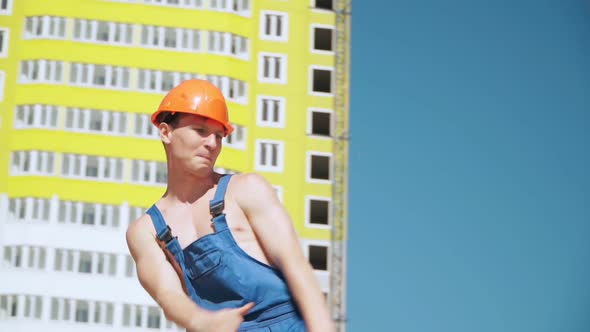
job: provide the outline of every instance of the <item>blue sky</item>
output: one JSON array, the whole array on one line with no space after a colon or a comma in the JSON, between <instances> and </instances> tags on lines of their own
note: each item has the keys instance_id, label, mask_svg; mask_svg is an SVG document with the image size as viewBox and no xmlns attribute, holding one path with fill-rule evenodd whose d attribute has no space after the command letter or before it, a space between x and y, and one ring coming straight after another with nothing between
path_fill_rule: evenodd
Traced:
<instances>
[{"instance_id":1,"label":"blue sky","mask_svg":"<svg viewBox=\"0 0 590 332\"><path fill-rule=\"evenodd\" d=\"M353 2L350 185L348 325L350 332L377 331L416 332L448 331L464 332L590 331L590 105L590 2L578 0L445 1L431 0L360 0Z\"/></svg>"}]
</instances>

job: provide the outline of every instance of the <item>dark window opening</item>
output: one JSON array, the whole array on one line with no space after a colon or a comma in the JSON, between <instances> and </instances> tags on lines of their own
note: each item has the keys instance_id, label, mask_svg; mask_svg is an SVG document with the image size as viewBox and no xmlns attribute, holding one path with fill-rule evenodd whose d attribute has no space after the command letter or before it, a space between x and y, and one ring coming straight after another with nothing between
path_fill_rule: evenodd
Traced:
<instances>
[{"instance_id":1,"label":"dark window opening","mask_svg":"<svg viewBox=\"0 0 590 332\"><path fill-rule=\"evenodd\" d=\"M331 81L332 77L332 73L330 70L318 69L313 69L313 91L316 92L327 93L331 93L332 91Z\"/></svg>"},{"instance_id":2,"label":"dark window opening","mask_svg":"<svg viewBox=\"0 0 590 332\"><path fill-rule=\"evenodd\" d=\"M311 178L313 179L326 180L330 180L330 156L325 156L311 155Z\"/></svg>"},{"instance_id":3,"label":"dark window opening","mask_svg":"<svg viewBox=\"0 0 590 332\"><path fill-rule=\"evenodd\" d=\"M333 1L331 0L316 0L315 7L319 9L333 10Z\"/></svg>"},{"instance_id":4,"label":"dark window opening","mask_svg":"<svg viewBox=\"0 0 590 332\"><path fill-rule=\"evenodd\" d=\"M330 51L334 50L333 49L333 30L329 28L314 28L314 50Z\"/></svg>"},{"instance_id":5,"label":"dark window opening","mask_svg":"<svg viewBox=\"0 0 590 332\"><path fill-rule=\"evenodd\" d=\"M331 114L324 112L312 112L312 123L311 134L316 135L327 136L331 136Z\"/></svg>"},{"instance_id":6,"label":"dark window opening","mask_svg":"<svg viewBox=\"0 0 590 332\"><path fill-rule=\"evenodd\" d=\"M329 217L329 202L324 200L320 200L312 199L309 203L309 221L311 224L324 225L329 225L328 215Z\"/></svg>"},{"instance_id":7,"label":"dark window opening","mask_svg":"<svg viewBox=\"0 0 590 332\"><path fill-rule=\"evenodd\" d=\"M323 246L309 245L309 261L312 266L315 270L319 270L328 271L328 251L327 247Z\"/></svg>"}]
</instances>

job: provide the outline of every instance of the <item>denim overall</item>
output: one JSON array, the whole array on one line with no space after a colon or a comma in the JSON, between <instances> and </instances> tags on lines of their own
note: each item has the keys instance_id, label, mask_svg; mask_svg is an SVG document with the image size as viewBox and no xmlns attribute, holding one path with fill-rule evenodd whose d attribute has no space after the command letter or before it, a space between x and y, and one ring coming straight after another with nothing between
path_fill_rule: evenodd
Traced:
<instances>
[{"instance_id":1,"label":"denim overall","mask_svg":"<svg viewBox=\"0 0 590 332\"><path fill-rule=\"evenodd\" d=\"M239 331L260 332L264 331L281 332L285 331L294 332L306 331L304 323L291 296L284 278L280 271L251 257L238 246L227 225L224 209L224 197L231 175L223 175L219 181L214 198L210 203L210 210L215 231L198 239L182 249L176 237L172 236L170 228L155 205L149 208L147 212L150 216L156 230L158 239L164 243L182 269L187 293L194 302L201 307L210 310L216 310L224 308L236 308L253 301L256 305L249 311L240 327Z\"/></svg>"}]
</instances>

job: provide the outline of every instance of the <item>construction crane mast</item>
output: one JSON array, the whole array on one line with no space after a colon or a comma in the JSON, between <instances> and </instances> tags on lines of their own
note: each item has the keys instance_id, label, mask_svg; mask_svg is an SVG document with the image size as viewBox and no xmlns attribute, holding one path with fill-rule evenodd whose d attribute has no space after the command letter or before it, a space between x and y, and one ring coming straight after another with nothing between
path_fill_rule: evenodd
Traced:
<instances>
[{"instance_id":1,"label":"construction crane mast","mask_svg":"<svg viewBox=\"0 0 590 332\"><path fill-rule=\"evenodd\" d=\"M333 161L334 179L332 187L332 217L333 223L331 232L330 287L330 306L332 317L336 326L336 331L341 332L345 331L346 317L346 255L348 212L348 181L349 121L349 104L350 82L349 76L350 64L350 38L351 16L351 0L334 0L335 20L335 69L334 122L333 149Z\"/></svg>"}]
</instances>

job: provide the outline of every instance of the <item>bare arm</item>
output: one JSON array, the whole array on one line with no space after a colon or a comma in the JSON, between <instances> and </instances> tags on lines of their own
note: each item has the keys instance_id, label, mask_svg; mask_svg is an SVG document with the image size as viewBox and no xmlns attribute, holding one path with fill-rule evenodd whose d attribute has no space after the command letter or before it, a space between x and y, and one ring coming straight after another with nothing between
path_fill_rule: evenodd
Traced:
<instances>
[{"instance_id":1,"label":"bare arm","mask_svg":"<svg viewBox=\"0 0 590 332\"><path fill-rule=\"evenodd\" d=\"M155 235L146 227L145 223L150 223L149 217L143 216L129 227L126 234L127 243L131 254L136 263L139 281L144 288L163 310L166 318L187 329L188 332L215 331L236 331L239 325L243 320L243 316L252 306L251 304L235 309L212 312L199 307L189 298L184 291L180 280L172 265L166 260L166 256L156 242Z\"/></svg>"},{"instance_id":2,"label":"bare arm","mask_svg":"<svg viewBox=\"0 0 590 332\"><path fill-rule=\"evenodd\" d=\"M304 256L290 218L282 205L279 201L273 188L263 177L255 174L241 174L235 196L237 201L244 211L262 247L272 264L278 267L285 276L290 290L296 301L306 323L307 329L311 332L325 332L334 330L327 308L324 297L321 292L318 282L314 275L310 264ZM257 195L251 195L254 191Z\"/></svg>"}]
</instances>

